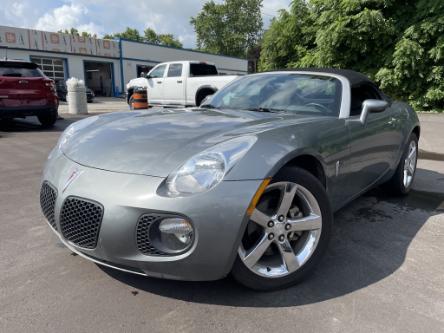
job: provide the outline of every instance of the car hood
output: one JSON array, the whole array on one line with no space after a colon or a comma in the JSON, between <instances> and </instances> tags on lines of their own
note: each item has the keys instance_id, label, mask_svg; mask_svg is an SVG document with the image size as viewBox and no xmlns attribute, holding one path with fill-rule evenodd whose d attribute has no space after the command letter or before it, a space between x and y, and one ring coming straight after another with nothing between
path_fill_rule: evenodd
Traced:
<instances>
[{"instance_id":1,"label":"car hood","mask_svg":"<svg viewBox=\"0 0 444 333\"><path fill-rule=\"evenodd\" d=\"M306 122L314 119L307 116L245 111L196 109L151 109L147 111L116 113L96 117L94 121L90 121L89 125L73 133L62 148L63 153L70 159L82 165L117 172L165 177L188 160L192 156L216 144L238 136L257 134L282 126L287 126L293 122Z\"/></svg>"}]
</instances>

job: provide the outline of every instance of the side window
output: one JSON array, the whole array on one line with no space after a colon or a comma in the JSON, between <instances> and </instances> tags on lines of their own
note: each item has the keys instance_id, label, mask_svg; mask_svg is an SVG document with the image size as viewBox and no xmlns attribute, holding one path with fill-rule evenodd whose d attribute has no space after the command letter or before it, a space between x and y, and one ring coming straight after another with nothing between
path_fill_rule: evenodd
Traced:
<instances>
[{"instance_id":1,"label":"side window","mask_svg":"<svg viewBox=\"0 0 444 333\"><path fill-rule=\"evenodd\" d=\"M367 84L356 86L357 87L352 87L351 92L351 105L350 116L356 116L360 115L362 108L363 102L367 99L376 99L380 100L383 99L377 89L371 85Z\"/></svg>"},{"instance_id":2,"label":"side window","mask_svg":"<svg viewBox=\"0 0 444 333\"><path fill-rule=\"evenodd\" d=\"M167 77L181 77L182 75L182 69L183 65L181 64L170 64L169 67L167 75Z\"/></svg>"},{"instance_id":3,"label":"side window","mask_svg":"<svg viewBox=\"0 0 444 333\"><path fill-rule=\"evenodd\" d=\"M162 78L164 76L165 68L166 70L166 65L162 65L158 67L157 67L150 73L150 77L153 78Z\"/></svg>"},{"instance_id":4,"label":"side window","mask_svg":"<svg viewBox=\"0 0 444 333\"><path fill-rule=\"evenodd\" d=\"M217 76L218 74L216 67L213 65L208 64L204 63L190 63L190 77L205 76Z\"/></svg>"}]
</instances>

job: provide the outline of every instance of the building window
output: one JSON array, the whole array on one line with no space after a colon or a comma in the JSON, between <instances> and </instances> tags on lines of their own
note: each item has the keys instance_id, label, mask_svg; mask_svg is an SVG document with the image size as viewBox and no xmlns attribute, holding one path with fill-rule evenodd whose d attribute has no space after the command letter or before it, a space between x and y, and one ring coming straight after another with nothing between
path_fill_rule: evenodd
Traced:
<instances>
[{"instance_id":1,"label":"building window","mask_svg":"<svg viewBox=\"0 0 444 333\"><path fill-rule=\"evenodd\" d=\"M54 58L47 58L35 57L31 57L31 62L37 64L47 77L48 77L56 82L63 81L65 80L65 72L64 59Z\"/></svg>"}]
</instances>

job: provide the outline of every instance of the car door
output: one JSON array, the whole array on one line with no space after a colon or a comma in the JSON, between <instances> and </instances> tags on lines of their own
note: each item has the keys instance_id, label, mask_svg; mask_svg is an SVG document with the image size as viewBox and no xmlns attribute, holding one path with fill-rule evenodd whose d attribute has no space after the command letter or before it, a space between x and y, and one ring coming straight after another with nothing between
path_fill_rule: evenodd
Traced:
<instances>
[{"instance_id":1,"label":"car door","mask_svg":"<svg viewBox=\"0 0 444 333\"><path fill-rule=\"evenodd\" d=\"M399 145L397 133L393 125L393 113L390 106L385 110L377 113L369 113L366 121L363 125L359 120L362 109L363 102L367 99L384 99L381 93L372 84L366 83L356 87L352 87L351 96L351 105L350 116L347 122L350 144L350 154L346 162L349 174L348 188L348 192L350 196L354 196L367 188L373 184L387 172L393 165L393 159L397 145Z\"/></svg>"},{"instance_id":2,"label":"car door","mask_svg":"<svg viewBox=\"0 0 444 333\"><path fill-rule=\"evenodd\" d=\"M173 104L185 105L185 83L183 77L183 63L173 63L169 65L166 76L163 82L163 90L164 94L163 98L165 103L175 105Z\"/></svg>"},{"instance_id":3,"label":"car door","mask_svg":"<svg viewBox=\"0 0 444 333\"><path fill-rule=\"evenodd\" d=\"M148 80L148 100L149 104L162 104L164 95L163 90L164 92L163 86L165 71L168 65L160 65L156 67L149 73Z\"/></svg>"}]
</instances>

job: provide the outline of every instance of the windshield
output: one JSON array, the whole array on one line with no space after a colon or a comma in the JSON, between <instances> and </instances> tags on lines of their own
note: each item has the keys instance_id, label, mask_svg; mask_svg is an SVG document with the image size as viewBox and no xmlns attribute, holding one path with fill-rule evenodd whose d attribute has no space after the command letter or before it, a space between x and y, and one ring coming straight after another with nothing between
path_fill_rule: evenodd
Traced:
<instances>
[{"instance_id":1,"label":"windshield","mask_svg":"<svg viewBox=\"0 0 444 333\"><path fill-rule=\"evenodd\" d=\"M328 116L338 116L341 100L341 84L339 80L335 78L326 76L306 74L284 73L268 73L246 76L235 81L218 92L204 107L210 107L224 109L233 109L272 112L287 112L310 113Z\"/></svg>"}]
</instances>

